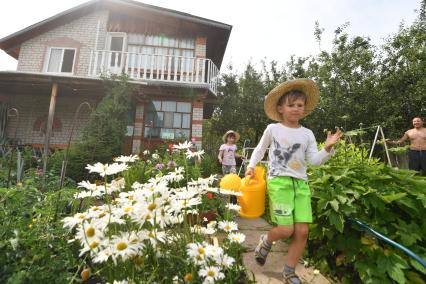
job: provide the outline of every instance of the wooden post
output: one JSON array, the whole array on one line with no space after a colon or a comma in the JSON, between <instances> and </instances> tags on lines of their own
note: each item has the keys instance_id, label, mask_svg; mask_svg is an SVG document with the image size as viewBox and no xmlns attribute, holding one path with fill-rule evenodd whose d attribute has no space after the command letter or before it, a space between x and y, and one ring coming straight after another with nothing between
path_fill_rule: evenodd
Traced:
<instances>
[{"instance_id":1,"label":"wooden post","mask_svg":"<svg viewBox=\"0 0 426 284\"><path fill-rule=\"evenodd\" d=\"M56 101L58 86L56 82L53 82L51 93L50 104L46 129L46 130L43 155L43 181L45 181L45 179L47 168L47 164L49 145L50 137L52 129L55 109Z\"/></svg>"}]
</instances>

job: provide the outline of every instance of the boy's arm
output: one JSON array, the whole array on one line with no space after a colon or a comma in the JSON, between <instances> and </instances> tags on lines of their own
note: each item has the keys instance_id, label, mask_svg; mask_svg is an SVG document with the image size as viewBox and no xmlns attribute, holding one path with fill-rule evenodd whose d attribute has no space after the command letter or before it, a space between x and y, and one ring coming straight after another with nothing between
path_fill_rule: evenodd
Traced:
<instances>
[{"instance_id":1,"label":"boy's arm","mask_svg":"<svg viewBox=\"0 0 426 284\"><path fill-rule=\"evenodd\" d=\"M309 163L314 166L318 166L324 163L329 160L334 153L332 146L337 143L340 138L340 130L338 129L335 134L331 135L330 131L327 136L327 140L326 141L325 146L322 150L318 151L317 144L316 140L312 132L308 135L310 136L306 152L306 156Z\"/></svg>"},{"instance_id":2,"label":"boy's arm","mask_svg":"<svg viewBox=\"0 0 426 284\"><path fill-rule=\"evenodd\" d=\"M266 149L270 146L272 139L272 137L269 125L265 130L258 144L254 150L251 156L250 161L248 166L249 170L251 169L251 176L253 173L253 171L257 164L257 163L263 159Z\"/></svg>"}]
</instances>

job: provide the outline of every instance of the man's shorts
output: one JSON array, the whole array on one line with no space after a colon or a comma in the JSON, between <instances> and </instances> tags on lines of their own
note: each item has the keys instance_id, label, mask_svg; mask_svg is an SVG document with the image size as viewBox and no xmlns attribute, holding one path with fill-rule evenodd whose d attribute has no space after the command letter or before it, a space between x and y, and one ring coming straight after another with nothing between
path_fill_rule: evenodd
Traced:
<instances>
[{"instance_id":1,"label":"man's shorts","mask_svg":"<svg viewBox=\"0 0 426 284\"><path fill-rule=\"evenodd\" d=\"M269 204L271 220L278 225L291 225L295 223L312 223L311 195L310 188L305 180L295 178L286 176L281 176L277 177L274 177L269 180L267 185L270 204Z\"/></svg>"}]
</instances>

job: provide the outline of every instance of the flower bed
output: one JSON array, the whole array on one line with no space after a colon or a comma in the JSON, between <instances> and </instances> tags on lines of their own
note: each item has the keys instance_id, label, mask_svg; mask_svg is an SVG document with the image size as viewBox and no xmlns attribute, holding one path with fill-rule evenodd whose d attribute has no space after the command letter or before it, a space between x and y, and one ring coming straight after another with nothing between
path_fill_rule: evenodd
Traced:
<instances>
[{"instance_id":1,"label":"flower bed","mask_svg":"<svg viewBox=\"0 0 426 284\"><path fill-rule=\"evenodd\" d=\"M63 219L64 226L72 232L72 240L80 246L81 267L85 267L80 275L84 279L92 278L101 281L113 282L122 281L129 283L232 283L247 282L241 256L243 249L241 243L245 240L245 236L238 232L238 225L232 220L238 210L238 206L215 203L220 208L216 211L218 220L209 222L199 216L208 208L212 198L222 199L221 195L234 193L214 188L215 176L203 178L188 174L197 172L197 161L204 155L202 151L192 151L188 142L173 146L172 152L162 156L157 152L148 158L148 152L141 162L136 156L120 157L112 164L98 164L86 166L90 172L99 174L102 180L94 183L85 180L78 185L84 189L74 197L93 204L85 211ZM223 235L218 242L217 234Z\"/></svg>"}]
</instances>

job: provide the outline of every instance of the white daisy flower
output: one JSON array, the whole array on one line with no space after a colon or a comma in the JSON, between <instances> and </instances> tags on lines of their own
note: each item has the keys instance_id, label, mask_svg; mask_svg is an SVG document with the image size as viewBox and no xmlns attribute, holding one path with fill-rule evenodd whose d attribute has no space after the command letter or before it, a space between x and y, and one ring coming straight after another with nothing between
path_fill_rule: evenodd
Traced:
<instances>
[{"instance_id":1,"label":"white daisy flower","mask_svg":"<svg viewBox=\"0 0 426 284\"><path fill-rule=\"evenodd\" d=\"M124 261L136 254L143 248L143 244L140 242L135 242L133 238L131 239L124 233L123 233L119 236L114 236L112 239L110 244L112 253L112 258L115 264L117 260L120 257L122 261Z\"/></svg>"},{"instance_id":2,"label":"white daisy flower","mask_svg":"<svg viewBox=\"0 0 426 284\"><path fill-rule=\"evenodd\" d=\"M173 145L173 149L181 150L185 150L191 148L192 146L192 142L188 141L183 142L185 143L180 143Z\"/></svg>"},{"instance_id":3,"label":"white daisy flower","mask_svg":"<svg viewBox=\"0 0 426 284\"><path fill-rule=\"evenodd\" d=\"M225 254L218 263L219 264L224 267L227 268L231 268L235 262L235 259Z\"/></svg>"},{"instance_id":4,"label":"white daisy flower","mask_svg":"<svg viewBox=\"0 0 426 284\"><path fill-rule=\"evenodd\" d=\"M224 231L229 233L230 232L238 230L238 226L236 222L232 221L220 221L218 224L219 229L224 230Z\"/></svg>"},{"instance_id":5,"label":"white daisy flower","mask_svg":"<svg viewBox=\"0 0 426 284\"><path fill-rule=\"evenodd\" d=\"M139 161L139 156L137 155L133 155L125 156L121 155L121 156L114 159L114 161L124 163L132 163L137 161L138 159Z\"/></svg>"},{"instance_id":6,"label":"white daisy flower","mask_svg":"<svg viewBox=\"0 0 426 284\"><path fill-rule=\"evenodd\" d=\"M205 153L204 150L196 151L192 151L189 149L188 148L186 154L185 154L187 159L190 159L195 157L199 159L201 159L203 154Z\"/></svg>"},{"instance_id":7,"label":"white daisy flower","mask_svg":"<svg viewBox=\"0 0 426 284\"><path fill-rule=\"evenodd\" d=\"M143 150L143 155L149 155L150 153L150 151L149 150L145 150L144 152Z\"/></svg>"},{"instance_id":8,"label":"white daisy flower","mask_svg":"<svg viewBox=\"0 0 426 284\"><path fill-rule=\"evenodd\" d=\"M98 162L97 164L91 165L87 164L86 169L88 169L90 173L99 173L99 175L103 177L107 175L113 175L126 170L128 169L128 165L126 164L121 163L105 164Z\"/></svg>"},{"instance_id":9,"label":"white daisy flower","mask_svg":"<svg viewBox=\"0 0 426 284\"><path fill-rule=\"evenodd\" d=\"M230 233L228 236L228 238L231 242L242 243L245 241L246 236L244 234L240 233Z\"/></svg>"},{"instance_id":10,"label":"white daisy flower","mask_svg":"<svg viewBox=\"0 0 426 284\"><path fill-rule=\"evenodd\" d=\"M204 277L204 282L202 283L215 283L216 280L219 280L224 279L225 276L221 271L219 267L211 266L207 266L207 267L200 269L198 274L202 277Z\"/></svg>"},{"instance_id":11,"label":"white daisy flower","mask_svg":"<svg viewBox=\"0 0 426 284\"><path fill-rule=\"evenodd\" d=\"M81 224L83 221L87 219L87 215L83 213L76 213L74 216L70 217L66 217L61 221L64 223L64 227L69 229L70 230L74 228L77 224Z\"/></svg>"},{"instance_id":12,"label":"white daisy flower","mask_svg":"<svg viewBox=\"0 0 426 284\"><path fill-rule=\"evenodd\" d=\"M229 210L233 210L234 211L239 212L241 208L241 206L237 204L228 203L225 207L229 209Z\"/></svg>"}]
</instances>

